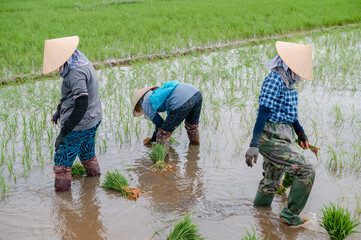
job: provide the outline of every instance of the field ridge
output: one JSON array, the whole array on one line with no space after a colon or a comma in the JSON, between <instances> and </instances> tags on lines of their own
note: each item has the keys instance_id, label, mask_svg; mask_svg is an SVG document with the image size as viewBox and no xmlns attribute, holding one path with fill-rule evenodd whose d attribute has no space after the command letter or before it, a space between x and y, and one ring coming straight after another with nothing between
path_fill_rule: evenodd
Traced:
<instances>
[{"instance_id":1,"label":"field ridge","mask_svg":"<svg viewBox=\"0 0 361 240\"><path fill-rule=\"evenodd\" d=\"M195 53L202 53L214 51L224 48L235 47L241 46L246 44L257 43L273 40L279 40L299 36L306 35L318 32L331 31L329 30L357 27L360 25L356 23L341 25L337 25L329 27L323 27L315 29L289 33L285 34L278 34L266 37L252 38L242 40L208 46L200 47L196 47L187 49L179 50L167 53L162 53L148 54L146 55L127 58L113 60L111 61L93 62L94 69L99 69L105 67L109 67L129 65L133 64L133 63L145 60L146 61L150 61L160 59L183 56ZM6 78L0 78L0 84L6 84L10 82L22 82L26 79L35 79L46 78L50 77L54 75L54 73L50 74L34 73L27 73L29 74L16 75Z\"/></svg>"}]
</instances>

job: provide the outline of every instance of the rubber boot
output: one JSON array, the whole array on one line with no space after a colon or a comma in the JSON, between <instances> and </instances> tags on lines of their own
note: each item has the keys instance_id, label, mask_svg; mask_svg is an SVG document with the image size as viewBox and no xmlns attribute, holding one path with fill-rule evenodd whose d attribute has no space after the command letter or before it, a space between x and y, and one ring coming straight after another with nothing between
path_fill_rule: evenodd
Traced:
<instances>
[{"instance_id":1,"label":"rubber boot","mask_svg":"<svg viewBox=\"0 0 361 240\"><path fill-rule=\"evenodd\" d=\"M72 168L70 167L55 165L53 168L55 174L55 178L54 185L55 191L60 192L64 192L70 190L71 186L71 172Z\"/></svg>"},{"instance_id":2,"label":"rubber boot","mask_svg":"<svg viewBox=\"0 0 361 240\"><path fill-rule=\"evenodd\" d=\"M158 128L158 131L156 135L157 137L156 136L156 141L157 143L165 145L167 148L168 150L169 148L169 140L172 133L173 132L170 132L166 131L161 128Z\"/></svg>"},{"instance_id":3,"label":"rubber boot","mask_svg":"<svg viewBox=\"0 0 361 240\"><path fill-rule=\"evenodd\" d=\"M190 141L190 144L193 145L198 146L200 144L199 139L199 135L198 124L191 124L187 122L185 122L185 129L186 127L188 137Z\"/></svg>"},{"instance_id":4,"label":"rubber boot","mask_svg":"<svg viewBox=\"0 0 361 240\"><path fill-rule=\"evenodd\" d=\"M268 195L264 194L259 191L258 190L254 200L254 206L258 207L259 206L270 206L273 200L274 196L275 195Z\"/></svg>"},{"instance_id":5,"label":"rubber boot","mask_svg":"<svg viewBox=\"0 0 361 240\"><path fill-rule=\"evenodd\" d=\"M81 161L82 164L86 170L87 176L92 177L100 176L101 175L100 168L98 163L97 158L95 155L94 157L86 161Z\"/></svg>"},{"instance_id":6,"label":"rubber boot","mask_svg":"<svg viewBox=\"0 0 361 240\"><path fill-rule=\"evenodd\" d=\"M284 222L288 224L288 225L297 226L304 223L302 219L299 215L300 213L303 209L307 201L311 191L313 183L313 178L312 180L312 184L310 185L305 185L301 183L295 177L295 180L293 184L288 197L287 206L282 211L280 215L280 219Z\"/></svg>"}]
</instances>

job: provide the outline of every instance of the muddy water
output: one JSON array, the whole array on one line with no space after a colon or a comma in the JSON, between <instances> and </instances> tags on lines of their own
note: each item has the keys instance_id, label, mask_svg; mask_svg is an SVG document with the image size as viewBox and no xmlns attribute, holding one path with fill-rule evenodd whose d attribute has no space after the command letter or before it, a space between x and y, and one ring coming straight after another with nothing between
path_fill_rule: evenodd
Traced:
<instances>
[{"instance_id":1,"label":"muddy water","mask_svg":"<svg viewBox=\"0 0 361 240\"><path fill-rule=\"evenodd\" d=\"M289 227L279 221L278 217L287 200L286 196L276 196L271 208L254 208L252 204L258 184L262 177L262 156L252 169L246 167L243 157L249 143L257 106L257 95L261 83L267 72L263 65L275 54L273 44L239 48L197 57L190 57L134 66L130 68L120 68L98 71L104 114L104 120L100 128L96 149L102 172L118 168L129 178L131 187L140 187L145 194L136 201L125 200L116 192L97 187L104 175L99 178L77 177L72 179L72 190L65 193L54 193L53 188L52 158L47 157L42 168L35 161L31 170L27 171L26 177L18 176L16 183L7 177L7 182L10 187L9 197L0 201L0 239L152 239L165 239L176 219L190 212L202 235L207 239L239 239L253 227L259 236L265 236L271 239L328 239L314 221L299 227ZM330 77L335 69L335 63L324 55L329 54L338 60L348 52L341 49L351 47L360 52L361 46L353 43L359 39L360 29L355 29L345 33L337 31L323 35L313 35L300 40L313 46L315 62L315 79L314 83L304 82L299 86L300 97L299 110L300 120L306 130L311 143L322 148L318 161L309 150L304 152L308 159L315 165L317 172L315 184L303 214L318 217L324 204L334 202L346 207L353 213L357 212L357 197L361 195L361 181L359 177L361 145L361 104L360 77L359 57L355 56L350 61L352 73L339 70L335 78ZM139 85L150 85L154 82L148 79L182 80L193 84L201 89L205 100L200 125L201 147L189 147L184 126L180 127L173 135L178 142L171 145L168 161L176 167L176 171L165 174L156 174L150 170L151 161L146 154L150 149L142 145L142 139L149 136L152 130L146 120L134 120L129 111L131 104L130 95ZM347 81L347 87L336 80L343 76ZM49 82L40 82L40 89L46 89ZM339 54L327 52L327 48L338 49ZM21 171L21 160L16 159L18 165ZM45 146L43 157L49 154ZM20 86L21 90L29 86ZM355 235L351 240L360 237ZM346 37L347 41L339 41Z\"/></svg>"}]
</instances>

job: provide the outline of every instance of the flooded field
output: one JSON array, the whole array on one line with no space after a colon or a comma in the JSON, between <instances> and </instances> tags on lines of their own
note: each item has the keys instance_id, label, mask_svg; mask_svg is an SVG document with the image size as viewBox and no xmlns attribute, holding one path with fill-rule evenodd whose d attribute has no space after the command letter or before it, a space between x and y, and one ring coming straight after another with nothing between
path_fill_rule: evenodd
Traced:
<instances>
[{"instance_id":1,"label":"flooded field","mask_svg":"<svg viewBox=\"0 0 361 240\"><path fill-rule=\"evenodd\" d=\"M279 221L278 217L286 202L286 196L276 196L271 208L253 208L253 199L262 176L262 156L258 161L257 165L251 169L245 165L244 156L250 141L255 120L261 83L268 73L265 66L276 54L274 43L264 43L257 45L247 46L196 56L190 56L147 63L140 63L130 67L109 68L98 71L104 118L98 133L96 149L103 175L99 178L73 177L71 192L55 193L53 187L52 159L55 139L59 130L49 122L59 98L61 80L45 81L14 86L4 86L0 88L0 176L2 199L0 203L0 239L152 239L165 239L177 219L190 212L203 237L207 239L239 239L253 227L258 235L271 239L329 239L315 222L299 227L289 227ZM313 50L315 81L311 82L302 81L299 87L299 118L311 143L321 148L318 160L309 149L305 154L316 167L316 180L303 214L319 216L321 207L332 202L348 208L356 216L361 213L360 201L361 189L361 103L361 29L356 27L315 34L288 40L311 45ZM172 80L190 83L202 91L204 101L200 123L201 145L197 147L188 146L188 139L183 124L172 135L179 143L172 143L168 160L177 170L166 174L156 174L150 169L152 162L146 154L151 150L142 144L142 140L152 134L153 126L147 120L133 117L131 109L134 89ZM145 194L136 201L125 200L118 192L103 189L98 186L106 170L119 169L130 181L130 187L139 187ZM348 239L358 239L361 235L356 235Z\"/></svg>"}]
</instances>

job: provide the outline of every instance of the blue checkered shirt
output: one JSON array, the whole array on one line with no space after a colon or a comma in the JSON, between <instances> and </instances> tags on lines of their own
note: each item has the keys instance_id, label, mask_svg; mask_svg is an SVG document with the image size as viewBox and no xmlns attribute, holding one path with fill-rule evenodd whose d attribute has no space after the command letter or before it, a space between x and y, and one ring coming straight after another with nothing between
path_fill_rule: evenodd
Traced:
<instances>
[{"instance_id":1,"label":"blue checkered shirt","mask_svg":"<svg viewBox=\"0 0 361 240\"><path fill-rule=\"evenodd\" d=\"M267 120L274 123L282 123L289 124L295 122L297 118L298 92L294 89L288 89L286 85L279 74L272 71L265 79L262 85L259 97L259 106L264 106L270 109L271 111L270 115Z\"/></svg>"}]
</instances>

